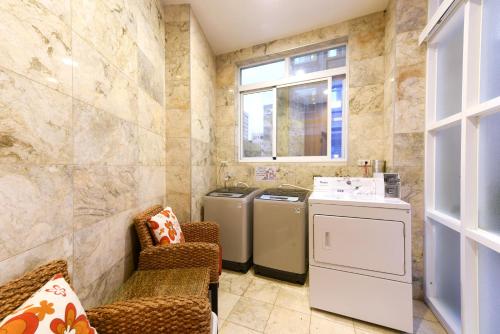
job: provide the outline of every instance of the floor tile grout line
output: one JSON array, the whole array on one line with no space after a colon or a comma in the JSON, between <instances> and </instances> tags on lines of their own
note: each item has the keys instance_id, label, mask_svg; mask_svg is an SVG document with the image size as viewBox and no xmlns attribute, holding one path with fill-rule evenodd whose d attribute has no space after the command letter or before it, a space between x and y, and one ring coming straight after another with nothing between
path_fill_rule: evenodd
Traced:
<instances>
[{"instance_id":1,"label":"floor tile grout line","mask_svg":"<svg viewBox=\"0 0 500 334\"><path fill-rule=\"evenodd\" d=\"M308 325L309 332L311 331L312 321L313 317L327 321L327 322L352 328L355 333L367 333L364 329L359 326L363 323L362 321L358 322L356 319L350 318L349 324L326 317L317 316L312 312L316 309L309 307L309 312L305 312L283 306L277 305L278 296L280 291L285 291L291 287L285 283L287 282L264 281L264 284L278 286L279 289L273 302L269 302L253 298L245 295L253 284L257 282L259 277L256 276L252 273L248 274L251 278L242 293L242 295L237 295L228 291L228 293L239 297L230 313L231 314L235 307L242 297L250 301L254 301L273 306L265 324L264 331L268 328L272 313L276 308L298 313L305 316L309 316ZM228 320L229 315L224 321L253 330L253 331L262 332L245 325L236 323ZM418 319L421 321L426 321L430 323L435 323L439 325L439 322L423 318L425 317L413 316L414 320ZM241 279L246 275L235 275L234 279ZM301 294L303 293L299 290L290 289L296 293ZM307 298L307 294L302 296ZM424 304L427 311L428 307Z\"/></svg>"},{"instance_id":2,"label":"floor tile grout line","mask_svg":"<svg viewBox=\"0 0 500 334\"><path fill-rule=\"evenodd\" d=\"M263 333L265 332L257 329L255 329L247 325L238 323L233 321L228 320L224 320L235 325L237 325L251 330L254 331L261 333Z\"/></svg>"},{"instance_id":3,"label":"floor tile grout line","mask_svg":"<svg viewBox=\"0 0 500 334\"><path fill-rule=\"evenodd\" d=\"M276 306L273 305L273 306L270 313L269 314L268 318L267 318L264 328L264 332L263 330L264 334L266 330L269 325L269 323L271 316L273 312L276 307Z\"/></svg>"},{"instance_id":4,"label":"floor tile grout line","mask_svg":"<svg viewBox=\"0 0 500 334\"><path fill-rule=\"evenodd\" d=\"M231 323L231 324L246 328L259 333L264 333L264 331L261 331L250 327L242 324L237 323L233 321L227 320L223 321L226 323L227 322Z\"/></svg>"}]
</instances>

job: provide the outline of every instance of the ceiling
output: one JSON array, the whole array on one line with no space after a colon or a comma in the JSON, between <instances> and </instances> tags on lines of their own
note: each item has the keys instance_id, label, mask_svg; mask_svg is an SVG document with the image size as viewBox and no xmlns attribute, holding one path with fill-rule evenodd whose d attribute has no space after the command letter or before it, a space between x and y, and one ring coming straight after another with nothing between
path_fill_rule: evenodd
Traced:
<instances>
[{"instance_id":1,"label":"ceiling","mask_svg":"<svg viewBox=\"0 0 500 334\"><path fill-rule=\"evenodd\" d=\"M206 35L215 53L220 54L304 32L317 28L329 25L383 10L387 7L388 0L161 0L165 4L191 4L193 11Z\"/></svg>"}]
</instances>

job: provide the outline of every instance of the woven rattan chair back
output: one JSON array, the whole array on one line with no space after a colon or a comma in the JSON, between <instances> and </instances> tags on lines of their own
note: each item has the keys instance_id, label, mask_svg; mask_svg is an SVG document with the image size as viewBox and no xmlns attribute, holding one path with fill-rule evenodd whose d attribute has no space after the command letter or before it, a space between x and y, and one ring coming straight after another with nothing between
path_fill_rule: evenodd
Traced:
<instances>
[{"instance_id":1,"label":"woven rattan chair back","mask_svg":"<svg viewBox=\"0 0 500 334\"><path fill-rule=\"evenodd\" d=\"M155 245L150 231L147 223L153 216L159 213L163 210L163 207L159 205L155 205L142 212L138 214L134 217L134 224L141 246L141 250L144 250Z\"/></svg>"},{"instance_id":2,"label":"woven rattan chair back","mask_svg":"<svg viewBox=\"0 0 500 334\"><path fill-rule=\"evenodd\" d=\"M18 308L29 298L54 276L57 274L62 274L69 284L70 282L66 261L62 260L57 261L54 261L35 269L18 279L11 281L0 287L0 321Z\"/></svg>"}]
</instances>

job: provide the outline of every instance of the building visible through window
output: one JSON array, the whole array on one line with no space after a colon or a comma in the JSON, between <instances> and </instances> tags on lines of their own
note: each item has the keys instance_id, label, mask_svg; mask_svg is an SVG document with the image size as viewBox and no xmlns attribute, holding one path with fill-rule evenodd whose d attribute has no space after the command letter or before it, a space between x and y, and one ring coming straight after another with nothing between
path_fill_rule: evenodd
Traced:
<instances>
[{"instance_id":1,"label":"building visible through window","mask_svg":"<svg viewBox=\"0 0 500 334\"><path fill-rule=\"evenodd\" d=\"M346 45L336 47L300 55L294 55L267 63L241 68L240 73L240 125L241 147L240 160L317 161L345 159L346 114Z\"/></svg>"}]
</instances>

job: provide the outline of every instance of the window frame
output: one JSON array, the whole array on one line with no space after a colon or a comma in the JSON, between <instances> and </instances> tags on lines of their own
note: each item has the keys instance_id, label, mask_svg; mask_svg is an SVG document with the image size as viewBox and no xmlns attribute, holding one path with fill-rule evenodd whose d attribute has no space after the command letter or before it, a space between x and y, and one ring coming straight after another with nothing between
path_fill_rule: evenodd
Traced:
<instances>
[{"instance_id":1,"label":"window frame","mask_svg":"<svg viewBox=\"0 0 500 334\"><path fill-rule=\"evenodd\" d=\"M238 115L238 158L239 162L257 163L260 162L280 162L288 163L292 162L311 163L325 163L346 165L348 158L348 153L347 130L349 112L348 108L349 102L348 93L349 83L348 70L349 66L348 51L348 44L347 42L307 50L299 53L290 52L285 55L278 56L261 61L249 63L238 67L237 76L238 90L235 92L236 96ZM331 113L332 97L330 92L328 95L328 99L327 156L293 156L281 157L277 156L277 106L276 99L277 89L296 85L323 81L327 81L330 90L333 77L344 76L343 82L344 88L342 107L343 112L342 119L342 151L343 153L341 158L331 158ZM256 93L273 90L275 100L273 112L272 156L268 157L244 157L243 144L243 96L246 94ZM342 46L346 46L346 61L345 66L314 72L294 76L290 75L290 64L291 58L316 52L327 50ZM285 75L282 79L267 81L253 84L241 85L241 72L243 69L277 62L282 60L285 62Z\"/></svg>"}]
</instances>

